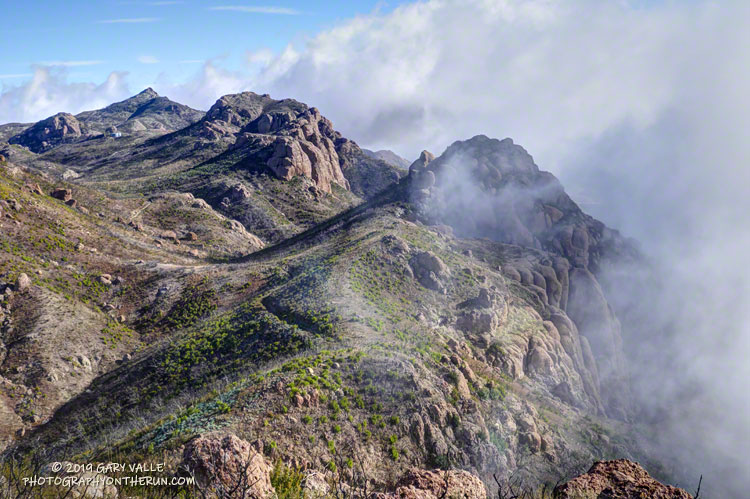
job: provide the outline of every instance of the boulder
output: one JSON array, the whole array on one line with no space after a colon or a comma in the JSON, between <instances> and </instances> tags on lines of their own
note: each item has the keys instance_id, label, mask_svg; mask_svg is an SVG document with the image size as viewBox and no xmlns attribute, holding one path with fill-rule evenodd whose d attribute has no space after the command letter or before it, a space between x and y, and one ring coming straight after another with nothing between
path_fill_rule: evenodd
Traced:
<instances>
[{"instance_id":1,"label":"boulder","mask_svg":"<svg viewBox=\"0 0 750 499\"><path fill-rule=\"evenodd\" d=\"M554 488L554 497L561 499L587 498L618 499L642 498L659 499L692 499L691 495L683 489L663 484L652 478L644 468L637 463L623 459L595 462L588 472Z\"/></svg>"},{"instance_id":2,"label":"boulder","mask_svg":"<svg viewBox=\"0 0 750 499\"><path fill-rule=\"evenodd\" d=\"M63 188L59 188L51 192L50 196L56 199L66 202L72 199L72 193L70 189Z\"/></svg>"},{"instance_id":3,"label":"boulder","mask_svg":"<svg viewBox=\"0 0 750 499\"><path fill-rule=\"evenodd\" d=\"M193 474L198 484L208 496L227 498L257 497L262 498L271 497L275 494L270 479L271 467L262 455L246 441L232 434L223 437L217 436L200 436L188 442L183 453L182 468Z\"/></svg>"},{"instance_id":4,"label":"boulder","mask_svg":"<svg viewBox=\"0 0 750 499\"><path fill-rule=\"evenodd\" d=\"M492 292L486 288L481 288L477 297L467 300L459 305L461 308L478 309L490 308L494 306L497 298L496 293Z\"/></svg>"},{"instance_id":5,"label":"boulder","mask_svg":"<svg viewBox=\"0 0 750 499\"><path fill-rule=\"evenodd\" d=\"M17 292L24 292L29 290L32 284L32 281L26 273L20 273L17 278L14 289Z\"/></svg>"},{"instance_id":6,"label":"boulder","mask_svg":"<svg viewBox=\"0 0 750 499\"><path fill-rule=\"evenodd\" d=\"M421 285L429 289L443 293L446 291L441 281L450 275L450 270L440 258L433 253L428 251L420 251L413 256L409 262L415 277Z\"/></svg>"},{"instance_id":7,"label":"boulder","mask_svg":"<svg viewBox=\"0 0 750 499\"><path fill-rule=\"evenodd\" d=\"M62 176L64 180L68 180L75 179L79 178L81 175L75 171L71 169L67 169L63 172Z\"/></svg>"},{"instance_id":8,"label":"boulder","mask_svg":"<svg viewBox=\"0 0 750 499\"><path fill-rule=\"evenodd\" d=\"M178 238L176 232L172 230L166 230L161 233L160 238L165 239L173 241L178 241Z\"/></svg>"},{"instance_id":9,"label":"boulder","mask_svg":"<svg viewBox=\"0 0 750 499\"><path fill-rule=\"evenodd\" d=\"M240 203L245 200L251 198L252 194L251 190L242 183L238 183L234 185L227 191L226 196L229 200L231 204L236 203Z\"/></svg>"},{"instance_id":10,"label":"boulder","mask_svg":"<svg viewBox=\"0 0 750 499\"><path fill-rule=\"evenodd\" d=\"M379 499L433 499L459 497L463 499L487 499L486 490L481 480L476 476L464 470L425 470L413 468L406 472L397 483L395 492L388 494L382 493L372 496Z\"/></svg>"},{"instance_id":11,"label":"boulder","mask_svg":"<svg viewBox=\"0 0 750 499\"><path fill-rule=\"evenodd\" d=\"M409 177L412 178L414 188L418 190L425 190L431 188L435 183L435 175L432 171L426 170L424 171L417 171Z\"/></svg>"},{"instance_id":12,"label":"boulder","mask_svg":"<svg viewBox=\"0 0 750 499\"><path fill-rule=\"evenodd\" d=\"M496 329L499 325L498 317L492 312L486 311L470 310L459 315L456 321L456 328L464 333L479 334L490 333Z\"/></svg>"}]
</instances>

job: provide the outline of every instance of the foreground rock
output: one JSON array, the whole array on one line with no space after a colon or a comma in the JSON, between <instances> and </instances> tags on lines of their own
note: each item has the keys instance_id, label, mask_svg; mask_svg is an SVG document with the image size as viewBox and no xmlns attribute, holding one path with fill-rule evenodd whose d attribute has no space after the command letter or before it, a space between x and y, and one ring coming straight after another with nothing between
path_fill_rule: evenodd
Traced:
<instances>
[{"instance_id":1,"label":"foreground rock","mask_svg":"<svg viewBox=\"0 0 750 499\"><path fill-rule=\"evenodd\" d=\"M207 497L237 498L252 497L267 498L275 493L270 481L271 467L261 455L247 442L231 434L223 437L217 436L205 436L194 439L187 444L183 456L183 467L195 476L197 483Z\"/></svg>"},{"instance_id":2,"label":"foreground rock","mask_svg":"<svg viewBox=\"0 0 750 499\"><path fill-rule=\"evenodd\" d=\"M619 499L640 498L663 499L689 499L693 497L684 490L676 487L665 485L652 478L645 469L637 463L623 459L618 460L597 462L585 473L559 486L554 489L554 497L564 499Z\"/></svg>"},{"instance_id":3,"label":"foreground rock","mask_svg":"<svg viewBox=\"0 0 750 499\"><path fill-rule=\"evenodd\" d=\"M468 472L461 470L431 470L411 469L400 479L395 492L388 494L381 493L372 496L377 499L435 499L442 498L487 499L485 487L479 478Z\"/></svg>"}]
</instances>

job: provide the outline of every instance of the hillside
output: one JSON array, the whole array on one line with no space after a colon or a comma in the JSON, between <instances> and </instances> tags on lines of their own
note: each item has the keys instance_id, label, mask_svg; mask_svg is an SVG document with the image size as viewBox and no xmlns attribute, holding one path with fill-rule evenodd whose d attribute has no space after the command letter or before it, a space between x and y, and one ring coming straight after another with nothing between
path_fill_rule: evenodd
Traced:
<instances>
[{"instance_id":1,"label":"hillside","mask_svg":"<svg viewBox=\"0 0 750 499\"><path fill-rule=\"evenodd\" d=\"M221 97L205 115L154 95L150 89L126 101L78 116L57 115L25 129L0 150L0 437L7 458L28 462L164 462L167 474L193 472L203 486L227 487L226 476L254 472L250 489L261 498L290 489L333 494L338 487L387 493L423 486L428 468L446 470L440 480L495 494L496 479L552 484L587 470L596 459L640 458L658 478L669 479L668 471L644 456L635 441L622 327L596 276L610 261L639 259L635 245L580 210L552 174L540 170L526 151L511 141L479 136L455 143L437 158L425 151L406 171L371 156L337 132L315 107L249 92ZM52 123L61 134L41 147L38 134ZM124 132L119 138L86 134L115 126ZM145 492L133 486L120 491L134 495ZM137 118L146 131L126 125ZM252 461L252 471L236 467Z\"/></svg>"}]
</instances>

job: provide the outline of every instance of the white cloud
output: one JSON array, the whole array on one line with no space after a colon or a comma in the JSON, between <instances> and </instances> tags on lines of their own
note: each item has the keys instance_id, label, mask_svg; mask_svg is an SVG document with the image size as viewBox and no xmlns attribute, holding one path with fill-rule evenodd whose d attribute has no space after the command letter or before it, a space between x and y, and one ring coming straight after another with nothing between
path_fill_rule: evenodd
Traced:
<instances>
[{"instance_id":1,"label":"white cloud","mask_svg":"<svg viewBox=\"0 0 750 499\"><path fill-rule=\"evenodd\" d=\"M147 23L151 23L159 21L159 18L148 17L146 18L123 18L117 19L101 20L97 21L97 24L132 24Z\"/></svg>"},{"instance_id":2,"label":"white cloud","mask_svg":"<svg viewBox=\"0 0 750 499\"><path fill-rule=\"evenodd\" d=\"M0 74L0 79L8 79L23 78L28 77L33 75L30 73L18 73L16 74Z\"/></svg>"},{"instance_id":3,"label":"white cloud","mask_svg":"<svg viewBox=\"0 0 750 499\"><path fill-rule=\"evenodd\" d=\"M4 87L0 97L0 123L13 122L33 122L63 111L74 113L89 109L96 109L127 97L129 93L125 80L125 73L112 72L102 84L82 83L71 83L67 81L67 73L61 69L57 70L42 66L36 67L30 81L18 86Z\"/></svg>"},{"instance_id":4,"label":"white cloud","mask_svg":"<svg viewBox=\"0 0 750 499\"><path fill-rule=\"evenodd\" d=\"M142 63L143 64L156 64L160 62L159 59L154 56L150 55L142 55L137 58L138 62Z\"/></svg>"},{"instance_id":5,"label":"white cloud","mask_svg":"<svg viewBox=\"0 0 750 499\"><path fill-rule=\"evenodd\" d=\"M231 11L247 13L282 15L297 15L301 14L301 11L295 9L289 8L269 6L235 6L219 6L209 7L208 10L219 11Z\"/></svg>"},{"instance_id":6,"label":"white cloud","mask_svg":"<svg viewBox=\"0 0 750 499\"><path fill-rule=\"evenodd\" d=\"M104 61L98 60L69 60L65 61L45 61L38 64L43 66L58 67L79 67L88 66L99 65L104 63Z\"/></svg>"},{"instance_id":7,"label":"white cloud","mask_svg":"<svg viewBox=\"0 0 750 499\"><path fill-rule=\"evenodd\" d=\"M223 69L219 66L215 60L203 61L203 65L197 75L187 83L173 81L166 75L162 75L157 82L153 85L154 89L162 95L166 95L176 101L184 103L198 109L208 109L216 100L220 96L245 90L251 88L251 81L248 75Z\"/></svg>"}]
</instances>

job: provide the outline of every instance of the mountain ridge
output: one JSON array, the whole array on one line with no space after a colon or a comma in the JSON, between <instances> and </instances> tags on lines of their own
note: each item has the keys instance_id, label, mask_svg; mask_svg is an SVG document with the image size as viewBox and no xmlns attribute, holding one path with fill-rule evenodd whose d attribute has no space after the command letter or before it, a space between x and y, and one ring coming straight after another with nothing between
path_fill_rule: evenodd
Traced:
<instances>
[{"instance_id":1,"label":"mountain ridge","mask_svg":"<svg viewBox=\"0 0 750 499\"><path fill-rule=\"evenodd\" d=\"M323 487L335 486L337 478L393 492L395 480L414 467L468 470L493 494L494 477L544 483L585 471L593 461L616 456L648 460L633 437L622 345L627 339L597 277L610 260L640 258L628 241L581 211L552 175L539 169L530 155L510 139L498 140L480 136L453 143L438 158L426 151L402 174L339 134L317 109L290 99L247 93L221 97L204 116L176 131L111 140L62 141L38 154L0 145L0 242L7 251L0 256L1 413L8 415L1 437L10 454L47 460L166 459L171 474L186 464L203 467L214 446L231 448L233 458L251 459L297 473L324 473ZM202 477L205 486L217 486L223 470ZM159 99L146 90L139 99L149 102ZM145 104L131 101L122 115ZM77 178L62 176L75 165ZM346 464L361 457L361 469Z\"/></svg>"}]
</instances>

